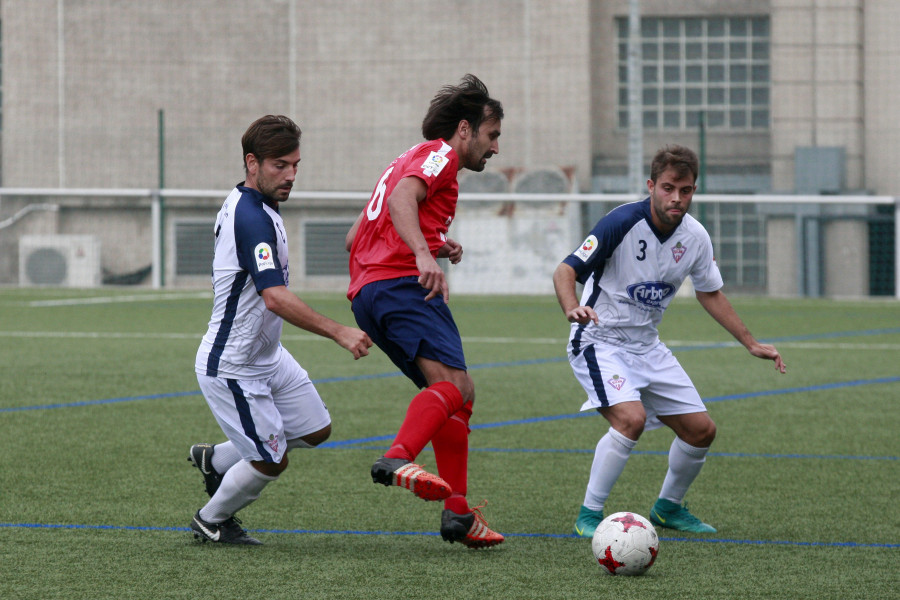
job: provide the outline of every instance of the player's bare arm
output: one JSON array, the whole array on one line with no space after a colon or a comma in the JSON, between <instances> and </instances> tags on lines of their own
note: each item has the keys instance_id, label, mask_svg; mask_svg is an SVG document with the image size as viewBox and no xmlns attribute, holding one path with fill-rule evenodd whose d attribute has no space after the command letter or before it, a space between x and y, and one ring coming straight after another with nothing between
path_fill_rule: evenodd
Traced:
<instances>
[{"instance_id":1,"label":"player's bare arm","mask_svg":"<svg viewBox=\"0 0 900 600\"><path fill-rule=\"evenodd\" d=\"M697 299L708 313L743 345L747 348L751 355L760 358L774 360L775 368L783 375L786 371L786 366L780 354L773 345L761 343L755 339L738 315L722 291L718 290L714 292L695 292Z\"/></svg>"},{"instance_id":2,"label":"player's bare arm","mask_svg":"<svg viewBox=\"0 0 900 600\"><path fill-rule=\"evenodd\" d=\"M426 183L416 177L405 177L397 184L387 201L391 219L398 234L415 255L417 268L419 272L419 284L430 291L424 300L427 301L441 294L445 302L449 302L449 288L443 271L433 257L420 227L417 204L425 199L427 190Z\"/></svg>"},{"instance_id":3,"label":"player's bare arm","mask_svg":"<svg viewBox=\"0 0 900 600\"><path fill-rule=\"evenodd\" d=\"M575 289L576 274L573 268L565 263L560 263L553 274L553 281L558 301L564 314L569 322L576 322L580 324L586 324L592 321L598 323L599 319L592 307L580 305Z\"/></svg>"},{"instance_id":4,"label":"player's bare arm","mask_svg":"<svg viewBox=\"0 0 900 600\"><path fill-rule=\"evenodd\" d=\"M365 210L363 210L358 217L348 232L345 237L345 248L347 252L351 252L352 245L359 227L365 214Z\"/></svg>"},{"instance_id":5,"label":"player's bare arm","mask_svg":"<svg viewBox=\"0 0 900 600\"><path fill-rule=\"evenodd\" d=\"M437 258L447 258L453 264L458 264L462 258L463 250L462 246L455 240L448 238L446 244L438 250Z\"/></svg>"},{"instance_id":6,"label":"player's bare arm","mask_svg":"<svg viewBox=\"0 0 900 600\"><path fill-rule=\"evenodd\" d=\"M262 295L267 309L273 312L292 325L318 335L331 339L354 355L354 360L368 355L368 350L372 345L372 341L366 333L358 329L343 325L317 312L284 286L275 286L262 290Z\"/></svg>"}]
</instances>

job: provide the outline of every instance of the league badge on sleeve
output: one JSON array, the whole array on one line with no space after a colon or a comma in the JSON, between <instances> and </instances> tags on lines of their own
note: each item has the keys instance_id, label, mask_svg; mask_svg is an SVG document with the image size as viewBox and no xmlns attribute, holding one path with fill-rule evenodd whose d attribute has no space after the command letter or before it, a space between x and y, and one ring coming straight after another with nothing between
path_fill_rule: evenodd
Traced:
<instances>
[{"instance_id":1,"label":"league badge on sleeve","mask_svg":"<svg viewBox=\"0 0 900 600\"><path fill-rule=\"evenodd\" d=\"M429 176L437 176L449 161L445 155L438 152L432 151L421 166L424 175Z\"/></svg>"},{"instance_id":2,"label":"league badge on sleeve","mask_svg":"<svg viewBox=\"0 0 900 600\"><path fill-rule=\"evenodd\" d=\"M587 261L597 248L599 244L597 238L593 235L589 235L582 244L573 254L585 262Z\"/></svg>"},{"instance_id":3,"label":"league badge on sleeve","mask_svg":"<svg viewBox=\"0 0 900 600\"><path fill-rule=\"evenodd\" d=\"M262 271L268 269L274 269L275 265L272 251L270 247L267 243L259 243L254 250L254 256L258 271Z\"/></svg>"}]
</instances>

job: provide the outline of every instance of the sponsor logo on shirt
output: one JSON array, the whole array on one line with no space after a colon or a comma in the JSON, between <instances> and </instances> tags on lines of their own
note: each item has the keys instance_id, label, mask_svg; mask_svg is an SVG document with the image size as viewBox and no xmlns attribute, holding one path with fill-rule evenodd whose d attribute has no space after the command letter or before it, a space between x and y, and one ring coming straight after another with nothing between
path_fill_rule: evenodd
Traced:
<instances>
[{"instance_id":1,"label":"sponsor logo on shirt","mask_svg":"<svg viewBox=\"0 0 900 600\"><path fill-rule=\"evenodd\" d=\"M272 251L269 245L265 243L261 243L256 246L254 253L258 271L262 271L268 269L274 269L275 267Z\"/></svg>"},{"instance_id":2,"label":"sponsor logo on shirt","mask_svg":"<svg viewBox=\"0 0 900 600\"><path fill-rule=\"evenodd\" d=\"M627 290L628 296L633 300L643 305L656 308L660 307L665 299L674 294L676 290L675 286L666 282L642 282L636 284L628 285Z\"/></svg>"},{"instance_id":3,"label":"sponsor logo on shirt","mask_svg":"<svg viewBox=\"0 0 900 600\"><path fill-rule=\"evenodd\" d=\"M686 252L687 248L679 241L675 246L671 248L671 249L675 262L678 263Z\"/></svg>"},{"instance_id":4,"label":"sponsor logo on shirt","mask_svg":"<svg viewBox=\"0 0 900 600\"><path fill-rule=\"evenodd\" d=\"M446 156L434 151L432 151L421 166L424 175L429 176L437 176L449 161Z\"/></svg>"},{"instance_id":5,"label":"sponsor logo on shirt","mask_svg":"<svg viewBox=\"0 0 900 600\"><path fill-rule=\"evenodd\" d=\"M573 253L585 263L598 247L598 239L593 235L589 235L584 241L578 250Z\"/></svg>"}]
</instances>

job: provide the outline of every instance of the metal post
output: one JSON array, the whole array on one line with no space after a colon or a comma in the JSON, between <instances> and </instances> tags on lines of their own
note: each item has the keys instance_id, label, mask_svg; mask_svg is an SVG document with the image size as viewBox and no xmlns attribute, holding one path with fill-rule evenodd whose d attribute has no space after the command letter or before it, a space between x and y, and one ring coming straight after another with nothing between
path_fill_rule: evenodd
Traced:
<instances>
[{"instance_id":1,"label":"metal post","mask_svg":"<svg viewBox=\"0 0 900 600\"><path fill-rule=\"evenodd\" d=\"M628 21L629 27L627 65L628 77L629 149L629 156L628 193L643 196L646 190L644 186L642 109L641 89L642 85L641 62L642 57L640 40L641 28L639 0L629 0L629 10Z\"/></svg>"},{"instance_id":2,"label":"metal post","mask_svg":"<svg viewBox=\"0 0 900 600\"><path fill-rule=\"evenodd\" d=\"M707 158L706 153L706 112L701 110L699 124L699 180L698 193L705 194L707 189L706 186L707 170L706 165ZM702 203L699 206L699 213L698 218L702 224L706 225L706 205Z\"/></svg>"},{"instance_id":3,"label":"metal post","mask_svg":"<svg viewBox=\"0 0 900 600\"><path fill-rule=\"evenodd\" d=\"M894 209L895 207L894 215L895 233L894 237L895 283L895 297L900 300L900 197L895 198Z\"/></svg>"},{"instance_id":4,"label":"metal post","mask_svg":"<svg viewBox=\"0 0 900 600\"><path fill-rule=\"evenodd\" d=\"M158 190L151 190L151 229L152 249L151 272L152 288L157 289L162 288L162 274L163 266L161 262L160 237L161 215L161 196Z\"/></svg>"},{"instance_id":5,"label":"metal post","mask_svg":"<svg viewBox=\"0 0 900 600\"><path fill-rule=\"evenodd\" d=\"M706 194L706 186L705 182L706 178L706 115L705 111L700 111L699 120L699 187L698 192L702 194Z\"/></svg>"},{"instance_id":6,"label":"metal post","mask_svg":"<svg viewBox=\"0 0 900 600\"><path fill-rule=\"evenodd\" d=\"M165 287L165 201L161 194L157 192L153 199L155 233L154 242L156 246L154 254L154 287L159 288ZM164 109L158 109L158 189L162 190L165 186L165 147L164 124Z\"/></svg>"}]
</instances>

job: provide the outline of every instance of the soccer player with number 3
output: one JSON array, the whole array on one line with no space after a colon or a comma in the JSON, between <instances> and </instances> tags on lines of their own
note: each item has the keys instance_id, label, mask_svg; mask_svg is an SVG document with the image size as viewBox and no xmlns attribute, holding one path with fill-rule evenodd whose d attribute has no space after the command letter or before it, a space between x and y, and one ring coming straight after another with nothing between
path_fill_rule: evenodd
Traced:
<instances>
[{"instance_id":1,"label":"soccer player with number 3","mask_svg":"<svg viewBox=\"0 0 900 600\"><path fill-rule=\"evenodd\" d=\"M588 395L581 410L595 409L609 422L610 428L597 444L584 501L574 526L576 536L591 537L603 518L604 503L643 431L666 425L677 434L668 453L669 465L658 499L650 511L650 521L659 526L695 533L717 531L691 514L682 503L688 488L699 473L717 430L691 380L658 335L657 326L681 283L690 276L698 302L755 357L772 360L778 372L785 373L784 361L774 346L756 341L721 290L723 282L714 258L710 237L702 225L688 214L700 166L695 152L679 145L662 148L654 157L648 182L649 198L615 208L596 224L585 241L557 267L553 279L558 301L571 326L568 351L571 368ZM576 294L576 281L585 284L580 302Z\"/></svg>"},{"instance_id":2,"label":"soccer player with number 3","mask_svg":"<svg viewBox=\"0 0 900 600\"><path fill-rule=\"evenodd\" d=\"M379 179L370 200L347 235L351 281L348 294L357 323L421 391L410 401L404 420L389 450L372 465L371 475L375 483L405 487L424 500L444 500L440 531L443 539L477 549L500 544L504 537L488 528L478 507L471 508L466 500L467 486L469 421L474 400L474 385L467 371L460 335L447 304L449 297L448 283L436 258L446 258L455 265L462 257L462 246L446 235L455 215L458 195L457 173L461 168L482 172L489 157L497 153L503 113L502 104L491 98L485 85L473 75L466 75L458 85L443 87L433 99L421 127L426 141L413 147L392 162ZM433 447L439 476L425 470L413 461L430 441Z\"/></svg>"}]
</instances>

